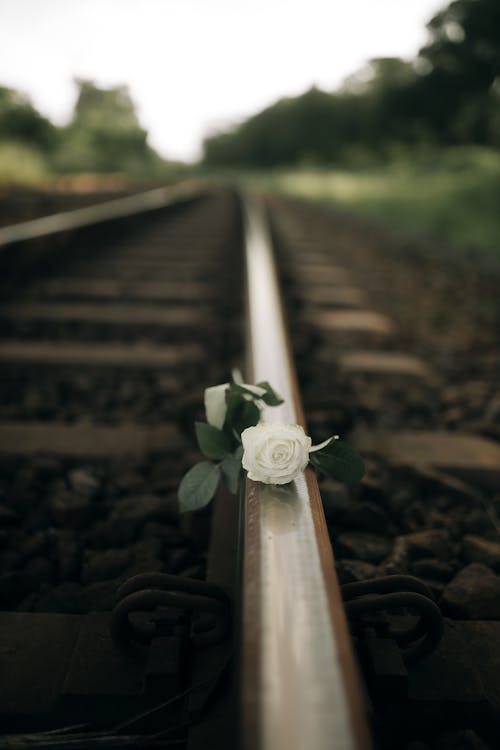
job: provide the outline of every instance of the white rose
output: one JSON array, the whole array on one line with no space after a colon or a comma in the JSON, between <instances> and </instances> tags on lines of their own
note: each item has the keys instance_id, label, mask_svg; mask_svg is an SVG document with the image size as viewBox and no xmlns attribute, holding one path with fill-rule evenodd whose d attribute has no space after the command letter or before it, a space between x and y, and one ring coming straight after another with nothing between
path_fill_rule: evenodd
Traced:
<instances>
[{"instance_id":1,"label":"white rose","mask_svg":"<svg viewBox=\"0 0 500 750\"><path fill-rule=\"evenodd\" d=\"M311 438L307 436L301 426L294 424L287 425L267 423L260 423L244 430L241 435L244 451L242 459L243 468L247 470L250 479L268 484L286 484L296 478L306 467L309 461L309 453L311 446Z\"/></svg>"},{"instance_id":2,"label":"white rose","mask_svg":"<svg viewBox=\"0 0 500 750\"><path fill-rule=\"evenodd\" d=\"M224 424L227 411L226 392L230 385L228 382L222 384L206 388L204 394L204 401L207 423L221 430ZM242 396L249 401L252 397L261 398L266 392L264 388L241 382L237 382L241 387L246 389L249 393Z\"/></svg>"},{"instance_id":3,"label":"white rose","mask_svg":"<svg viewBox=\"0 0 500 750\"><path fill-rule=\"evenodd\" d=\"M229 383L219 384L205 389L204 396L204 401L207 423L221 430L224 424L227 408L226 401L226 391L229 387Z\"/></svg>"}]
</instances>

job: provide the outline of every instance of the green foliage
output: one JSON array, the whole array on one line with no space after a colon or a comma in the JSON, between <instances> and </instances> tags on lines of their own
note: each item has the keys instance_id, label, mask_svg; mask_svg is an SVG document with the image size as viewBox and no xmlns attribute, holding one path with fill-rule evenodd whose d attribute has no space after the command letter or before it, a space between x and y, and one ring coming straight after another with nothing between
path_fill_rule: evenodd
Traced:
<instances>
[{"instance_id":1,"label":"green foliage","mask_svg":"<svg viewBox=\"0 0 500 750\"><path fill-rule=\"evenodd\" d=\"M89 81L77 80L79 91L72 121L63 131L64 136L61 145L53 160L55 168L62 172L124 172L137 175L149 174L156 169L161 160L147 144L147 132L140 127L132 100L125 85L104 89L99 88Z\"/></svg>"},{"instance_id":2,"label":"green foliage","mask_svg":"<svg viewBox=\"0 0 500 750\"><path fill-rule=\"evenodd\" d=\"M99 88L89 81L78 80L79 92L72 120L67 127L56 127L33 107L28 98L10 88L0 87L0 180L31 185L54 174L98 172L99 173L118 172L145 179L169 179L179 171L179 166L164 161L147 143L147 132L140 126L133 103L126 87L120 86L108 89ZM19 154L18 170L12 166Z\"/></svg>"},{"instance_id":3,"label":"green foliage","mask_svg":"<svg viewBox=\"0 0 500 750\"><path fill-rule=\"evenodd\" d=\"M233 494L237 494L239 479L241 472L241 461L243 453L243 449L240 445L232 454L227 454L222 461L221 468L228 490Z\"/></svg>"},{"instance_id":4,"label":"green foliage","mask_svg":"<svg viewBox=\"0 0 500 750\"><path fill-rule=\"evenodd\" d=\"M418 234L425 234L458 246L490 250L500 248L500 214L498 210L498 196L500 192L500 150L480 147L456 147L394 151L390 161L380 162L364 160L362 168L357 162L351 169L293 169L258 172L239 173L238 178L243 186L311 199L363 216L381 220L393 226Z\"/></svg>"},{"instance_id":5,"label":"green foliage","mask_svg":"<svg viewBox=\"0 0 500 750\"><path fill-rule=\"evenodd\" d=\"M18 185L25 186L37 186L43 183L49 175L50 171L46 161L42 153L35 148L21 142L4 140L6 141L0 141L0 184Z\"/></svg>"},{"instance_id":6,"label":"green foliage","mask_svg":"<svg viewBox=\"0 0 500 750\"><path fill-rule=\"evenodd\" d=\"M352 483L359 482L362 478L365 472L364 462L357 452L346 443L336 439L334 439L326 446L320 450L310 453L310 462L316 470L324 475L345 483Z\"/></svg>"},{"instance_id":7,"label":"green foliage","mask_svg":"<svg viewBox=\"0 0 500 750\"><path fill-rule=\"evenodd\" d=\"M237 494L242 468L243 449L242 444L242 433L245 428L255 426L260 420L260 411L256 402L262 401L271 406L277 406L284 402L267 381L260 382L255 386L243 383L240 371L233 371L233 380L224 390L226 401L226 411L222 430L206 423L196 422L195 429L199 448L204 455L219 463L201 462L190 469L181 481L178 494L180 512L191 511L206 506L215 494L221 475L229 491L233 494ZM339 441L335 437L315 447L309 454L309 461L318 472L345 482L355 482L360 480L364 473L364 464L359 455L348 445Z\"/></svg>"},{"instance_id":8,"label":"green foliage","mask_svg":"<svg viewBox=\"0 0 500 750\"><path fill-rule=\"evenodd\" d=\"M204 141L204 163L209 166L248 166L263 168L291 165L306 166L343 164L355 154L383 157L394 151L395 145L411 146L435 144L448 145L463 144L500 145L500 3L496 0L455 0L428 23L430 42L420 51L418 59L411 61L394 58L377 58L349 77L340 93L327 93L314 88L298 97L283 99L250 118L231 131L213 135Z\"/></svg>"},{"instance_id":9,"label":"green foliage","mask_svg":"<svg viewBox=\"0 0 500 750\"><path fill-rule=\"evenodd\" d=\"M239 437L246 428L257 424L260 418L260 411L257 405L251 400L246 400L241 394L233 392L228 394L227 401L227 410L226 419L224 427L229 434Z\"/></svg>"},{"instance_id":10,"label":"green foliage","mask_svg":"<svg viewBox=\"0 0 500 750\"><path fill-rule=\"evenodd\" d=\"M278 396L270 384L266 380L258 383L257 382L257 386L263 388L265 392L262 397L262 399L266 405L273 406L278 406L284 402L282 398Z\"/></svg>"},{"instance_id":11,"label":"green foliage","mask_svg":"<svg viewBox=\"0 0 500 750\"><path fill-rule=\"evenodd\" d=\"M179 486L178 494L180 511L184 512L196 510L206 506L212 499L216 491L221 475L221 470L219 466L208 461L195 464L184 476Z\"/></svg>"},{"instance_id":12,"label":"green foliage","mask_svg":"<svg viewBox=\"0 0 500 750\"><path fill-rule=\"evenodd\" d=\"M198 445L202 453L208 458L220 463L203 462L190 469L181 482L178 495L180 512L203 507L213 498L221 474L231 494L237 494L243 452L241 441L241 433L248 427L256 425L260 418L260 410L256 402L261 400L270 405L277 405L283 402L268 383L261 383L256 387L233 380L226 389L226 412L222 431L205 422L195 422L195 429ZM217 468L217 482L214 475L210 473L208 467Z\"/></svg>"},{"instance_id":13,"label":"green foliage","mask_svg":"<svg viewBox=\"0 0 500 750\"><path fill-rule=\"evenodd\" d=\"M222 431L206 423L196 422L195 427L196 435L199 447L202 453L208 458L216 460L221 459L231 450L230 438Z\"/></svg>"},{"instance_id":14,"label":"green foliage","mask_svg":"<svg viewBox=\"0 0 500 750\"><path fill-rule=\"evenodd\" d=\"M111 129L115 131L132 132L143 132L140 127L133 103L126 86L118 86L107 89L98 88L93 82L83 79L75 79L79 88L79 92L74 112L73 123L91 130L104 131Z\"/></svg>"},{"instance_id":15,"label":"green foliage","mask_svg":"<svg viewBox=\"0 0 500 750\"><path fill-rule=\"evenodd\" d=\"M208 165L227 165L236 164L266 167L302 162L333 161L339 157L341 145L345 140L360 137L364 131L363 102L353 95L340 95L336 97L321 91L315 87L300 97L282 100L246 121L235 131L207 138L204 143L204 162Z\"/></svg>"},{"instance_id":16,"label":"green foliage","mask_svg":"<svg viewBox=\"0 0 500 750\"><path fill-rule=\"evenodd\" d=\"M59 141L59 130L35 109L28 98L13 89L0 86L0 182L3 183L32 186L38 185L46 179L50 173L48 157L53 153Z\"/></svg>"},{"instance_id":17,"label":"green foliage","mask_svg":"<svg viewBox=\"0 0 500 750\"><path fill-rule=\"evenodd\" d=\"M32 105L29 99L15 90L0 86L0 141L14 141L18 143L25 144L32 148L49 151L54 149L58 141L58 129L47 119L42 116Z\"/></svg>"}]
</instances>

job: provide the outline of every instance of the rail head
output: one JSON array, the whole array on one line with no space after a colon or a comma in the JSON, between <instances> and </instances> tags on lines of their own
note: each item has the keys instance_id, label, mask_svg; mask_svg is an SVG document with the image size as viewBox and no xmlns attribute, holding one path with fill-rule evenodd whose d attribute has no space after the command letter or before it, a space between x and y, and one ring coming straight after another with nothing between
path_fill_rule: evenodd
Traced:
<instances>
[{"instance_id":1,"label":"rail head","mask_svg":"<svg viewBox=\"0 0 500 750\"><path fill-rule=\"evenodd\" d=\"M266 485L246 480L244 537L242 667L243 673L243 745L246 750L364 750L371 747L354 658L335 572L332 552L315 475L309 468L289 486ZM280 407L264 407L263 420L273 422L305 424L293 366L271 243L262 208L255 202L244 199L249 341L248 370L254 381L270 381L285 401Z\"/></svg>"},{"instance_id":2,"label":"rail head","mask_svg":"<svg viewBox=\"0 0 500 750\"><path fill-rule=\"evenodd\" d=\"M63 212L0 228L0 254L13 245L67 232L83 229L91 226L166 207L172 204L189 200L207 191L207 188L202 189L199 184L188 181L172 186L162 187L128 196L102 202L98 204Z\"/></svg>"}]
</instances>

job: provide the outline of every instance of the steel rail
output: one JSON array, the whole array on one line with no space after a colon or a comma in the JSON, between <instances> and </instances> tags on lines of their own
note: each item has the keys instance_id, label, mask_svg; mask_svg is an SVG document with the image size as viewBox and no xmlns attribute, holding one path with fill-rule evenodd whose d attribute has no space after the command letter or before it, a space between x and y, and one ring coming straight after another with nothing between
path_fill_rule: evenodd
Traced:
<instances>
[{"instance_id":1,"label":"steel rail","mask_svg":"<svg viewBox=\"0 0 500 750\"><path fill-rule=\"evenodd\" d=\"M282 487L260 484L247 479L244 513L243 603L241 660L242 676L242 748L249 750L364 750L371 746L355 661L353 655L317 483L313 472L309 468L293 484ZM305 424L284 317L272 247L262 207L247 198L244 203L247 282L248 374L253 382L268 380L285 401L280 407L264 407L263 420L273 422Z\"/></svg>"},{"instance_id":2,"label":"steel rail","mask_svg":"<svg viewBox=\"0 0 500 750\"><path fill-rule=\"evenodd\" d=\"M115 220L157 209L166 207L171 204L192 198L201 192L200 185L190 182L185 182L178 185L162 187L121 198L106 201L82 208L50 215L36 219L0 228L0 254L13 244L41 238L69 231L74 231L97 224Z\"/></svg>"}]
</instances>

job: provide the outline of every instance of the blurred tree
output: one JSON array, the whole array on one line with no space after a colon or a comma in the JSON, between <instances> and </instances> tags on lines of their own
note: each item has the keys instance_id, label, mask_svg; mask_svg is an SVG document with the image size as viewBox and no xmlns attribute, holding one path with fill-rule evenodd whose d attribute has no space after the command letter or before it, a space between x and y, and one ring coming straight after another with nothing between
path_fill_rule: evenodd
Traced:
<instances>
[{"instance_id":1,"label":"blurred tree","mask_svg":"<svg viewBox=\"0 0 500 750\"><path fill-rule=\"evenodd\" d=\"M0 140L5 141L24 143L44 151L51 151L58 144L58 129L47 119L42 116L32 105L28 97L12 89L0 86Z\"/></svg>"},{"instance_id":2,"label":"blurred tree","mask_svg":"<svg viewBox=\"0 0 500 750\"><path fill-rule=\"evenodd\" d=\"M358 116L361 100L352 95L335 97L314 87L300 97L283 99L249 119L229 133L216 134L204 140L204 163L228 166L232 164L252 165L263 167L296 163L313 163L330 162L337 159L343 143L350 139L355 140L362 128L362 118Z\"/></svg>"},{"instance_id":3,"label":"blurred tree","mask_svg":"<svg viewBox=\"0 0 500 750\"><path fill-rule=\"evenodd\" d=\"M402 82L416 77L410 64L397 59L372 60L370 78L352 79L339 94L330 94L313 87L302 96L281 100L247 120L230 132L216 134L204 140L204 162L209 165L244 165L262 167L291 164L325 164L338 163L348 154L366 152L366 147L381 154L389 141L401 139L404 128L397 119L391 101Z\"/></svg>"},{"instance_id":4,"label":"blurred tree","mask_svg":"<svg viewBox=\"0 0 500 750\"><path fill-rule=\"evenodd\" d=\"M115 130L141 130L134 106L127 87L123 85L105 89L98 88L93 82L82 79L75 80L79 90L73 117L73 123L88 128L102 128L111 127Z\"/></svg>"},{"instance_id":5,"label":"blurred tree","mask_svg":"<svg viewBox=\"0 0 500 750\"><path fill-rule=\"evenodd\" d=\"M496 0L455 0L448 7L433 17L427 26L431 36L430 42L420 50L419 59L423 73L413 92L417 109L424 112L442 141L487 143L492 141L492 121L497 117L499 97L498 85L500 81L500 3Z\"/></svg>"},{"instance_id":6,"label":"blurred tree","mask_svg":"<svg viewBox=\"0 0 500 750\"><path fill-rule=\"evenodd\" d=\"M268 166L306 162L333 163L356 154L382 156L398 148L431 143L451 144L470 143L500 145L500 0L454 0L450 5L431 19L428 25L431 41L421 49L417 61L408 61L397 58L376 58L346 80L340 92L331 95L314 88L295 99L284 99L255 115L230 132L217 134L204 141L204 160L207 164Z\"/></svg>"},{"instance_id":7,"label":"blurred tree","mask_svg":"<svg viewBox=\"0 0 500 750\"><path fill-rule=\"evenodd\" d=\"M118 86L107 89L99 88L92 81L76 79L79 90L72 121L64 130L64 138L55 160L55 165L60 171L119 172L142 173L152 169L162 161L147 143L147 132L140 126L131 97L126 86Z\"/></svg>"}]
</instances>

